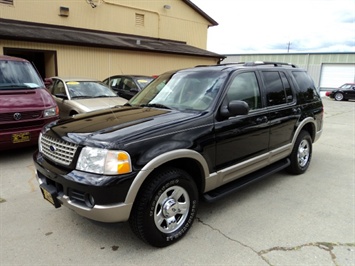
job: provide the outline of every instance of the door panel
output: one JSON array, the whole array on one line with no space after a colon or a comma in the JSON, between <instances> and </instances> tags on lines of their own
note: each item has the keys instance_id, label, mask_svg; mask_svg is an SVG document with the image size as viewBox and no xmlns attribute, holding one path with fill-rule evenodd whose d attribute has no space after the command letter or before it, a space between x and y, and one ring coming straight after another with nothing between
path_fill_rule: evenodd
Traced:
<instances>
[{"instance_id":1,"label":"door panel","mask_svg":"<svg viewBox=\"0 0 355 266\"><path fill-rule=\"evenodd\" d=\"M269 137L269 125L266 118L267 113L259 112L256 114L250 114L246 116L233 118L216 124L215 133L216 131L216 170L218 170L235 164L242 161L263 153L266 153L268 149Z\"/></svg>"},{"instance_id":2,"label":"door panel","mask_svg":"<svg viewBox=\"0 0 355 266\"><path fill-rule=\"evenodd\" d=\"M234 100L245 101L248 105L250 109L249 114L233 117L223 121L217 122L215 127L216 139L216 170L231 166L237 163L263 153L267 152L269 140L269 125L267 115L267 110L262 108L262 104L259 84L256 73L252 71L247 71L239 73L232 78L222 105L228 105L229 102Z\"/></svg>"}]
</instances>

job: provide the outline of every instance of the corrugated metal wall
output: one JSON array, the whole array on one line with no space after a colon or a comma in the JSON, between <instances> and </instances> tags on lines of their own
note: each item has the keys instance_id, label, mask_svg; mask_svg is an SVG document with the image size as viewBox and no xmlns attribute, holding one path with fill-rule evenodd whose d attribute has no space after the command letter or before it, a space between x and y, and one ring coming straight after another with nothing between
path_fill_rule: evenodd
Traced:
<instances>
[{"instance_id":1,"label":"corrugated metal wall","mask_svg":"<svg viewBox=\"0 0 355 266\"><path fill-rule=\"evenodd\" d=\"M329 63L336 64L334 63L345 64L355 64L355 53L301 53L297 54L287 53L285 54L228 54L224 56L228 57L221 63L244 62L263 61L280 62L291 63L303 68L307 70L314 80L318 88L321 78L322 64Z\"/></svg>"}]
</instances>

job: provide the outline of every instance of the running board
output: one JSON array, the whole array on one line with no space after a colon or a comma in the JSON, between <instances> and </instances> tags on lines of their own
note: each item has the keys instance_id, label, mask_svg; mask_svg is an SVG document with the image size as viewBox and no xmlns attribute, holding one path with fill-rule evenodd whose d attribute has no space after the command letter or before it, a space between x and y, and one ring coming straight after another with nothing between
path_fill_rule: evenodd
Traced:
<instances>
[{"instance_id":1,"label":"running board","mask_svg":"<svg viewBox=\"0 0 355 266\"><path fill-rule=\"evenodd\" d=\"M208 192L203 195L203 199L207 202L213 202L232 193L245 187L250 184L255 182L270 175L280 171L290 165L290 160L287 158L265 167L255 172L249 174L243 177L219 187L214 190Z\"/></svg>"}]
</instances>

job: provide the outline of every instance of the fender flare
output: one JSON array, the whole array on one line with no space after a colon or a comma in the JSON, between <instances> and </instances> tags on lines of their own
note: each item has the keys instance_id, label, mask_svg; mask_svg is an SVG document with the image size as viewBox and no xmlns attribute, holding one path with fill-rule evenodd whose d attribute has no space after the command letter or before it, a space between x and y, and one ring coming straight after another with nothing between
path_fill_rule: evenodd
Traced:
<instances>
[{"instance_id":1,"label":"fender flare","mask_svg":"<svg viewBox=\"0 0 355 266\"><path fill-rule=\"evenodd\" d=\"M177 159L184 159L186 158L193 159L200 163L203 170L204 176L205 177L209 176L209 170L208 165L203 156L199 153L193 150L185 149L176 150L167 152L160 155L156 157L148 163L139 171L131 185L125 199L125 204L133 204L138 192L146 178L150 175L153 170L167 162Z\"/></svg>"}]
</instances>

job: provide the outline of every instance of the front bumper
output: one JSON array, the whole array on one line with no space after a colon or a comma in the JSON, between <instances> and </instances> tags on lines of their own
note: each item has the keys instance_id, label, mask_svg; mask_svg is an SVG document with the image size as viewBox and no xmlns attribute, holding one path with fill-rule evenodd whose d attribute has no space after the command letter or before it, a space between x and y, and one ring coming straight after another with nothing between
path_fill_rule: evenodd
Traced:
<instances>
[{"instance_id":1,"label":"front bumper","mask_svg":"<svg viewBox=\"0 0 355 266\"><path fill-rule=\"evenodd\" d=\"M41 154L37 152L33 156L34 163L36 168L36 176L42 192L43 196L56 207L65 206L82 216L94 220L104 222L122 222L128 220L132 206L132 204L124 202L129 189L135 175L130 175L122 177L112 176L102 176L85 173L77 171L71 171L67 172L50 164L43 158Z\"/></svg>"}]
</instances>

